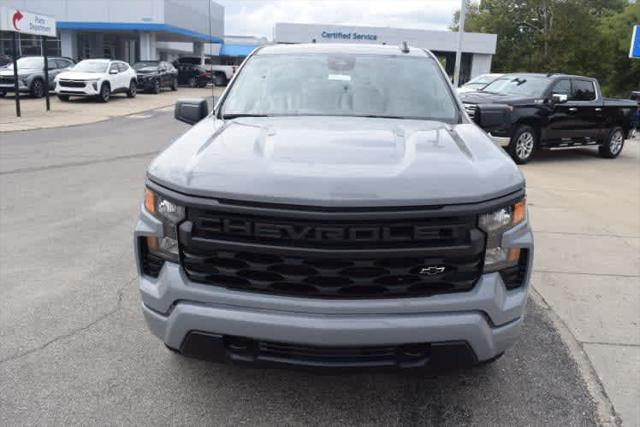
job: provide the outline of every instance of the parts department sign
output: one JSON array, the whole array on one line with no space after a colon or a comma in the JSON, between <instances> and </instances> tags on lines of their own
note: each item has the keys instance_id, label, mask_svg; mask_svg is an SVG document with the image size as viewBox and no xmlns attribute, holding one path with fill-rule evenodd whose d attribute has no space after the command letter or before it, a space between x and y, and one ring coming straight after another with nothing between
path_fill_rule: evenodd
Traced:
<instances>
[{"instance_id":1,"label":"parts department sign","mask_svg":"<svg viewBox=\"0 0 640 427\"><path fill-rule=\"evenodd\" d=\"M3 8L1 12L2 16L0 20L0 29L25 34L52 37L56 37L56 21L54 17L17 9Z\"/></svg>"}]
</instances>

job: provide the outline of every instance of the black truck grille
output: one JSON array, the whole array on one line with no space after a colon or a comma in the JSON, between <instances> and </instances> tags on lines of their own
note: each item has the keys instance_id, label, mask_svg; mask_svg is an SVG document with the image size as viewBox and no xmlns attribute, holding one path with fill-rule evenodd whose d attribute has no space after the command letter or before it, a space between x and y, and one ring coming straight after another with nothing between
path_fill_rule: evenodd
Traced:
<instances>
[{"instance_id":1,"label":"black truck grille","mask_svg":"<svg viewBox=\"0 0 640 427\"><path fill-rule=\"evenodd\" d=\"M181 264L191 281L246 291L321 298L373 298L421 296L470 290L480 276L483 266L484 234L475 228L475 216L442 217L395 220L313 220L275 216L236 214L196 209L187 209L187 220L180 225Z\"/></svg>"},{"instance_id":2,"label":"black truck grille","mask_svg":"<svg viewBox=\"0 0 640 427\"><path fill-rule=\"evenodd\" d=\"M85 81L79 81L63 80L59 80L59 85L62 87L83 88L87 85Z\"/></svg>"},{"instance_id":3,"label":"black truck grille","mask_svg":"<svg viewBox=\"0 0 640 427\"><path fill-rule=\"evenodd\" d=\"M1 77L0 80L0 84L14 84L14 78L12 77Z\"/></svg>"}]
</instances>

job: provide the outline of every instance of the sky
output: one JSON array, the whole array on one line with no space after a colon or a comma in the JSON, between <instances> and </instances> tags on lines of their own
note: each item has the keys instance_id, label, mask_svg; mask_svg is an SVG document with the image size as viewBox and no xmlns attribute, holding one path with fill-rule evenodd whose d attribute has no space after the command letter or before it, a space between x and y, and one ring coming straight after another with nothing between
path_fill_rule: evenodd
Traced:
<instances>
[{"instance_id":1,"label":"sky","mask_svg":"<svg viewBox=\"0 0 640 427\"><path fill-rule=\"evenodd\" d=\"M225 7L225 35L242 35L272 38L273 25L277 22L339 24L407 28L433 30L446 30L451 23L454 12L460 8L460 0L286 0L214 0Z\"/></svg>"}]
</instances>

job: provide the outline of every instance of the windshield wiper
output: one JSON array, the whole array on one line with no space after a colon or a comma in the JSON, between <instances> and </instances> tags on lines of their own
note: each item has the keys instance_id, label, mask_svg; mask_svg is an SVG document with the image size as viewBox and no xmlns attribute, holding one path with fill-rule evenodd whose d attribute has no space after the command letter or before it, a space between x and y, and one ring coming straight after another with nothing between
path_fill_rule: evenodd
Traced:
<instances>
[{"instance_id":1,"label":"windshield wiper","mask_svg":"<svg viewBox=\"0 0 640 427\"><path fill-rule=\"evenodd\" d=\"M244 117L269 117L269 115L263 114L253 114L239 113L233 114L229 113L231 114L224 114L222 115L222 119L232 119Z\"/></svg>"}]
</instances>

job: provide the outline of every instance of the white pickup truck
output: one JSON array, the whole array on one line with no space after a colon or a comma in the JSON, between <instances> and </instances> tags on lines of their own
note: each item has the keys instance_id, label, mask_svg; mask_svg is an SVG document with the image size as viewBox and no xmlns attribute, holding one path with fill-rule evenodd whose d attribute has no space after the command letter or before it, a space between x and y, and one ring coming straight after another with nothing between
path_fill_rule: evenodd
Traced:
<instances>
[{"instance_id":1,"label":"white pickup truck","mask_svg":"<svg viewBox=\"0 0 640 427\"><path fill-rule=\"evenodd\" d=\"M212 83L217 86L226 86L236 72L237 66L227 65L215 65L210 58L197 56L187 56L178 58L176 62L179 64L190 64L199 65L203 67L211 73Z\"/></svg>"}]
</instances>

